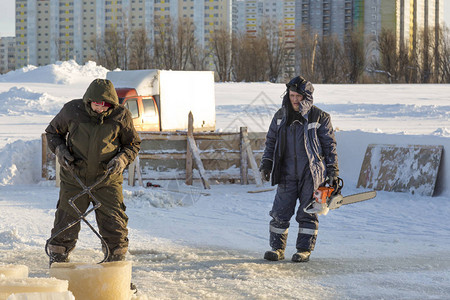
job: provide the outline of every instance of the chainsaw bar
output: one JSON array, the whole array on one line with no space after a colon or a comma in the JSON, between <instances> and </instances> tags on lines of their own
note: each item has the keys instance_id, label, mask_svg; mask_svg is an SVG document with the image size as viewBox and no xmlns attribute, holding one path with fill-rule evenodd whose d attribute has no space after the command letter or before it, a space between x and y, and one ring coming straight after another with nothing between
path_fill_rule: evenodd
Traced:
<instances>
[{"instance_id":1,"label":"chainsaw bar","mask_svg":"<svg viewBox=\"0 0 450 300\"><path fill-rule=\"evenodd\" d=\"M376 196L376 191L367 191L369 192L365 192L346 196L345 195L342 201L342 205L345 205L354 203L364 201L375 198Z\"/></svg>"},{"instance_id":2,"label":"chainsaw bar","mask_svg":"<svg viewBox=\"0 0 450 300\"><path fill-rule=\"evenodd\" d=\"M365 192L351 195L347 196L343 196L340 194L333 196L329 198L328 207L328 209L336 209L343 205L345 205L359 202L368 200L373 198L376 197L376 191L367 191L369 192Z\"/></svg>"}]
</instances>

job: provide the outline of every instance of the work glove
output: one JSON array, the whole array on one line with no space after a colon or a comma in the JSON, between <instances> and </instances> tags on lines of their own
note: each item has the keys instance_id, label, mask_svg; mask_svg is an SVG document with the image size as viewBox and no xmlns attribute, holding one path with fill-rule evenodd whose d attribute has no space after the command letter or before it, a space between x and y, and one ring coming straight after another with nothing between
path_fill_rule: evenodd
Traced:
<instances>
[{"instance_id":1,"label":"work glove","mask_svg":"<svg viewBox=\"0 0 450 300\"><path fill-rule=\"evenodd\" d=\"M58 161L62 168L66 169L67 170L71 168L72 167L71 164L73 163L74 159L74 158L70 153L66 146L67 145L62 144L58 146L57 146L55 150L55 154L57 157Z\"/></svg>"},{"instance_id":2,"label":"work glove","mask_svg":"<svg viewBox=\"0 0 450 300\"><path fill-rule=\"evenodd\" d=\"M327 174L326 183L331 187L335 187L336 184L337 186L338 178L336 171L333 169L327 169Z\"/></svg>"},{"instance_id":3,"label":"work glove","mask_svg":"<svg viewBox=\"0 0 450 300\"><path fill-rule=\"evenodd\" d=\"M270 181L270 172L271 174L270 170L264 169L263 169L260 171L261 177L264 181Z\"/></svg>"},{"instance_id":4,"label":"work glove","mask_svg":"<svg viewBox=\"0 0 450 300\"><path fill-rule=\"evenodd\" d=\"M110 172L110 174L114 174L121 173L123 172L127 165L128 160L127 159L124 154L118 154L120 155L116 155L113 159L111 159L107 165L107 168Z\"/></svg>"}]
</instances>

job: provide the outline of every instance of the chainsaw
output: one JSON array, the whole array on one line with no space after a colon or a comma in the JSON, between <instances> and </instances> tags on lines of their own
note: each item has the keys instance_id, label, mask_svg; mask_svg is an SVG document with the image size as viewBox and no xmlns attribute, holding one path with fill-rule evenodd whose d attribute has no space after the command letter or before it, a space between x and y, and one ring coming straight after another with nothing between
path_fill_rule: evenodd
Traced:
<instances>
[{"instance_id":1,"label":"chainsaw","mask_svg":"<svg viewBox=\"0 0 450 300\"><path fill-rule=\"evenodd\" d=\"M325 215L331 210L339 208L340 206L368 200L376 197L376 191L370 191L351 195L347 196L343 196L341 193L344 184L342 179L338 177L337 181L335 182L333 186L322 186L317 189L313 194L313 198L311 202L304 210L307 213L321 215Z\"/></svg>"}]
</instances>

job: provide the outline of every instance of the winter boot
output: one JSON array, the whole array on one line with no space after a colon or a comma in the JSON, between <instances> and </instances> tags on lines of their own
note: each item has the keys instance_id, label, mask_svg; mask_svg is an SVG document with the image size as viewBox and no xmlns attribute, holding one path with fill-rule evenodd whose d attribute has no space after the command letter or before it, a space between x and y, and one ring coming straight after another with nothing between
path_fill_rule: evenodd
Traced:
<instances>
[{"instance_id":1,"label":"winter boot","mask_svg":"<svg viewBox=\"0 0 450 300\"><path fill-rule=\"evenodd\" d=\"M66 251L66 248L63 246L59 246L50 244L48 247L49 251L49 268L53 263L68 262L69 262L69 255L70 251Z\"/></svg>"},{"instance_id":2,"label":"winter boot","mask_svg":"<svg viewBox=\"0 0 450 300\"><path fill-rule=\"evenodd\" d=\"M125 255L119 254L112 254L108 257L107 262L124 261L125 259Z\"/></svg>"},{"instance_id":3,"label":"winter boot","mask_svg":"<svg viewBox=\"0 0 450 300\"><path fill-rule=\"evenodd\" d=\"M123 248L117 247L115 249L111 250L107 259L106 262L123 261L126 259L127 248ZM103 246L102 248L102 249L105 254L106 250Z\"/></svg>"},{"instance_id":4,"label":"winter boot","mask_svg":"<svg viewBox=\"0 0 450 300\"><path fill-rule=\"evenodd\" d=\"M274 249L270 251L266 251L264 255L264 259L271 261L276 261L283 260L285 257L284 253L284 249Z\"/></svg>"},{"instance_id":5,"label":"winter boot","mask_svg":"<svg viewBox=\"0 0 450 300\"><path fill-rule=\"evenodd\" d=\"M295 262L308 262L311 252L309 249L305 249L299 248L301 249L297 249L297 251L292 257L292 261Z\"/></svg>"},{"instance_id":6,"label":"winter boot","mask_svg":"<svg viewBox=\"0 0 450 300\"><path fill-rule=\"evenodd\" d=\"M56 262L56 263L65 262L69 262L69 257L68 253L52 253L51 251L49 261L49 266Z\"/></svg>"}]
</instances>

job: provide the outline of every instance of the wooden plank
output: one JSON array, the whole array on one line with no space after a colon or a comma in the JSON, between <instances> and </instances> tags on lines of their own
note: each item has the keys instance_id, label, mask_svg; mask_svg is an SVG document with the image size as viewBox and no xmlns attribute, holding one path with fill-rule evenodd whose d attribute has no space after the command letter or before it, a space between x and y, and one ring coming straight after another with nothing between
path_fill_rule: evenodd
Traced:
<instances>
[{"instance_id":1,"label":"wooden plank","mask_svg":"<svg viewBox=\"0 0 450 300\"><path fill-rule=\"evenodd\" d=\"M257 166L256 161L253 155L253 154L248 137L247 131L245 130L242 137L243 139L244 146L246 150L250 164L251 167L254 174L254 178L256 182L256 186L262 186L262 181L259 170Z\"/></svg>"},{"instance_id":2,"label":"wooden plank","mask_svg":"<svg viewBox=\"0 0 450 300\"><path fill-rule=\"evenodd\" d=\"M230 160L228 161L236 160L240 160L240 152L236 151L231 152L227 151L217 151L213 152L200 152L200 158L202 161L207 160L218 160L216 159L225 160ZM165 160L169 159L178 160L186 160L186 153L172 152L168 153L139 153L140 159L159 160ZM262 152L254 153L254 157L260 159L263 153Z\"/></svg>"},{"instance_id":3,"label":"wooden plank","mask_svg":"<svg viewBox=\"0 0 450 300\"><path fill-rule=\"evenodd\" d=\"M200 176L202 180L203 185L205 189L210 189L210 187L207 175L200 157L199 151L195 143L193 136L188 136L188 144L190 148L198 170L199 170Z\"/></svg>"},{"instance_id":4,"label":"wooden plank","mask_svg":"<svg viewBox=\"0 0 450 300\"><path fill-rule=\"evenodd\" d=\"M190 148L188 144L186 147L186 170L186 174L185 183L188 185L192 185L193 181L193 163L191 147ZM188 133L187 131L188 136L193 136L193 117L192 112L189 112L188 119ZM186 142L188 143L188 139Z\"/></svg>"},{"instance_id":5,"label":"wooden plank","mask_svg":"<svg viewBox=\"0 0 450 300\"><path fill-rule=\"evenodd\" d=\"M245 146L243 135L244 137L244 132L247 132L247 127L240 127L240 177L241 185L247 185L249 184L248 179L248 157L246 151L246 144Z\"/></svg>"},{"instance_id":6,"label":"wooden plank","mask_svg":"<svg viewBox=\"0 0 450 300\"><path fill-rule=\"evenodd\" d=\"M168 132L159 132L139 131L139 135L142 140L186 140L187 131ZM233 139L239 137L239 133L235 132L223 133L225 132L193 132L194 139L209 140L222 140Z\"/></svg>"},{"instance_id":7,"label":"wooden plank","mask_svg":"<svg viewBox=\"0 0 450 300\"><path fill-rule=\"evenodd\" d=\"M181 173L176 175L170 174L161 174L157 175L143 174L143 180L150 180L148 181L155 180L181 180L181 181L185 179L185 174L180 172ZM233 182L239 180L239 175L233 176L235 175L230 175L226 173L220 173L222 174L211 175L207 178L210 180L217 181L222 181ZM201 182L201 178L194 175L192 180L200 180Z\"/></svg>"},{"instance_id":8,"label":"wooden plank","mask_svg":"<svg viewBox=\"0 0 450 300\"><path fill-rule=\"evenodd\" d=\"M403 146L370 144L367 148L362 165L357 187L372 188L376 190L380 190L400 192L409 192L429 196L433 195L441 161L443 150L443 146L437 145L409 145Z\"/></svg>"}]
</instances>

